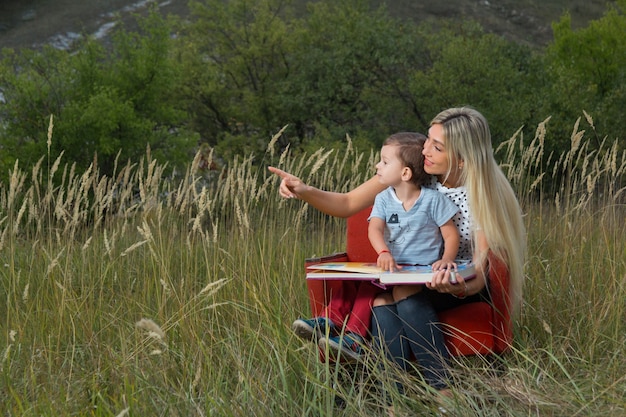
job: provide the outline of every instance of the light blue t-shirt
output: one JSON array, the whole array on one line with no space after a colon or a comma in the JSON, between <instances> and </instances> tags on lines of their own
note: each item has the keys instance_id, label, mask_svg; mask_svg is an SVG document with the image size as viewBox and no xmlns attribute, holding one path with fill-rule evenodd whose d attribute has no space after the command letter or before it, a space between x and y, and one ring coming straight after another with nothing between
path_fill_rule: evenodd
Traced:
<instances>
[{"instance_id":1,"label":"light blue t-shirt","mask_svg":"<svg viewBox=\"0 0 626 417\"><path fill-rule=\"evenodd\" d=\"M443 250L443 239L439 228L453 217L460 210L450 199L441 193L426 187L422 187L419 198L409 211L405 211L401 201L397 197L393 188L389 187L377 195L369 219L375 217L383 219L386 225L384 235L385 241L396 262L400 264L429 265L440 258Z\"/></svg>"}]
</instances>

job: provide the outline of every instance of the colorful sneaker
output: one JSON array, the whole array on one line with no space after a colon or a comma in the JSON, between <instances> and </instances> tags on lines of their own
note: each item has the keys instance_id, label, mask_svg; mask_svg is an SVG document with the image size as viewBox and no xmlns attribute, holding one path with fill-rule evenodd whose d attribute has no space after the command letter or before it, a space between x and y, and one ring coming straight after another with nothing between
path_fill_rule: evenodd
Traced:
<instances>
[{"instance_id":1,"label":"colorful sneaker","mask_svg":"<svg viewBox=\"0 0 626 417\"><path fill-rule=\"evenodd\" d=\"M310 341L326 335L328 331L332 330L335 327L332 321L324 317L315 317L310 319L303 319L301 318L294 321L292 325L292 329L297 336L305 340Z\"/></svg>"},{"instance_id":2,"label":"colorful sneaker","mask_svg":"<svg viewBox=\"0 0 626 417\"><path fill-rule=\"evenodd\" d=\"M329 351L329 356L333 356L338 359L343 358L349 362L354 362L359 360L363 351L363 346L364 340L360 335L353 333L347 333L339 336L329 337L322 337L318 343L319 347L325 351Z\"/></svg>"}]
</instances>

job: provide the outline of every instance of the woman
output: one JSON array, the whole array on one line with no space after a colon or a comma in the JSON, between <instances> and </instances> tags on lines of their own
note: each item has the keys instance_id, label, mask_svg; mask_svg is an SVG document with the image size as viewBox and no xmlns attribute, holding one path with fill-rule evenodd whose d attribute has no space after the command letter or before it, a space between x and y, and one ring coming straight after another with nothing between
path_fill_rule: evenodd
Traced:
<instances>
[{"instance_id":1,"label":"woman","mask_svg":"<svg viewBox=\"0 0 626 417\"><path fill-rule=\"evenodd\" d=\"M485 295L488 276L487 256L489 252L503 260L509 269L511 286L510 293L514 311L518 310L521 302L525 248L525 234L520 208L511 186L494 159L488 123L482 114L473 109L464 107L445 110L432 120L424 150L424 171L436 177L435 188L449 195L451 190L466 195L466 201L456 202L458 206L466 202L470 212L465 214L465 224L469 224L469 230L461 231L461 246L470 242L477 269L477 278L468 281L458 278L456 283L450 282L450 273L446 270L434 275L426 290L413 294L407 293L404 299L394 304L387 294L377 298L374 304L372 331L375 337L385 345L391 358L404 368L410 347L420 365L427 382L444 395L448 394L446 364L448 353L443 342L443 334L437 324L437 312ZM328 214L345 218L371 205L375 197L384 187L375 177L346 194L323 191L307 185L294 176L271 167L271 171L282 177L279 191L282 197L300 199Z\"/></svg>"}]
</instances>

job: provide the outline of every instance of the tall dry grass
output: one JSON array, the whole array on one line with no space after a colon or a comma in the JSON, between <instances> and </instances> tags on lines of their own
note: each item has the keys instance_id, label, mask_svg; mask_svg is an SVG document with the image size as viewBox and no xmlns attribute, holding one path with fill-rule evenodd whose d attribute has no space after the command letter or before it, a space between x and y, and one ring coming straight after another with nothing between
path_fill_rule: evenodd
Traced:
<instances>
[{"instance_id":1,"label":"tall dry grass","mask_svg":"<svg viewBox=\"0 0 626 417\"><path fill-rule=\"evenodd\" d=\"M281 200L277 194L278 179L267 174L266 165L275 164L322 188L345 192L370 177L376 154L354 150L348 137L345 148L304 155L275 151L276 137L269 140L266 154L231 161L220 172L201 172L199 155L180 178L165 178L165 165L147 156L137 163L120 164L111 178L101 176L96 165L80 173L60 157L54 160L45 155L34 167L14 166L9 183L0 186L0 399L1 415L98 415L262 416L273 415L385 415L386 403L374 389L394 385L380 362L351 371L319 361L316 349L297 340L289 330L293 319L308 312L302 259L343 249L344 223L313 210L301 202ZM461 415L618 415L626 413L625 305L626 267L624 184L626 157L616 142L592 146L589 136L575 125L570 150L541 163L546 134L542 124L528 144L518 133L499 150L503 165L522 203L530 237L523 313L516 329L515 349L505 357L507 372L495 378L483 358L462 358L454 365L456 405ZM436 410L417 375L398 375L411 387L405 396L389 391L398 411L431 416ZM346 400L344 409L335 405L337 394Z\"/></svg>"}]
</instances>

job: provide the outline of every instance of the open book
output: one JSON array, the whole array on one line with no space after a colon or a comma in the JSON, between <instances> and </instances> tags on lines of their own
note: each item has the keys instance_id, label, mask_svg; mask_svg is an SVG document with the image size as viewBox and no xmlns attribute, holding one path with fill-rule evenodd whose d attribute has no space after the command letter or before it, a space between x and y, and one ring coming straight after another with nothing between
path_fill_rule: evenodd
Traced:
<instances>
[{"instance_id":1,"label":"open book","mask_svg":"<svg viewBox=\"0 0 626 417\"><path fill-rule=\"evenodd\" d=\"M394 272L384 271L379 268L375 263L353 262L328 262L308 266L307 279L340 280L371 280L378 281L381 285L392 284L416 284L430 282L432 278L433 272L431 266L411 265L403 265L402 269ZM473 278L476 274L474 264L467 262L457 262L457 270L452 273L451 281L454 282L458 274L466 280Z\"/></svg>"}]
</instances>

